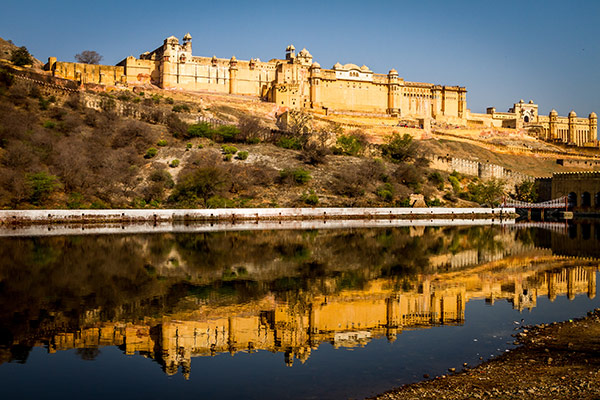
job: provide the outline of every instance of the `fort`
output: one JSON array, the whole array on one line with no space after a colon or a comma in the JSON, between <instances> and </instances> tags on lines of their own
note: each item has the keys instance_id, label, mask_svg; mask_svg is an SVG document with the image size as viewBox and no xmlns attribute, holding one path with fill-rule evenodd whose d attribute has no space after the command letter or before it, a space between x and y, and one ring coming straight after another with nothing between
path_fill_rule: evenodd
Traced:
<instances>
[{"instance_id":1,"label":"fort","mask_svg":"<svg viewBox=\"0 0 600 400\"><path fill-rule=\"evenodd\" d=\"M284 108L301 108L323 114L374 115L422 119L466 126L525 128L542 140L577 146L598 147L596 114L592 111L587 118L580 118L573 110L565 118L552 109L548 116L539 115L538 104L521 100L506 112L497 112L494 107L489 107L486 113L473 113L467 108L466 87L407 81L393 68L386 74L375 73L365 65L335 63L330 69L322 68L305 47L297 53L293 45L286 46L284 58L239 60L234 56L227 58L192 56L192 37L188 32L181 41L173 36L166 38L161 46L138 57L129 56L114 66L85 64L59 61L51 56L44 68L54 76L76 81L81 84L94 84L122 87L151 84L164 89L179 89L188 91L250 96L274 103Z\"/></svg>"}]
</instances>

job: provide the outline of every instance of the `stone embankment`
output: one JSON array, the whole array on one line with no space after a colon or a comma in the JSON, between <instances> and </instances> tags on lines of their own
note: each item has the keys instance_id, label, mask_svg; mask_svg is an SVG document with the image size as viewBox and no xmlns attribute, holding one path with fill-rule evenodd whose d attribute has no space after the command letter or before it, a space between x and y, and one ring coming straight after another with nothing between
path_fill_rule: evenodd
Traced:
<instances>
[{"instance_id":1,"label":"stone embankment","mask_svg":"<svg viewBox=\"0 0 600 400\"><path fill-rule=\"evenodd\" d=\"M521 346L475 368L466 368L456 374L453 367L449 369L449 374L426 381L405 386L375 397L378 400L425 399L568 399L600 399L600 312L597 308L586 317L565 322L522 327L519 332L514 335Z\"/></svg>"},{"instance_id":2,"label":"stone embankment","mask_svg":"<svg viewBox=\"0 0 600 400\"><path fill-rule=\"evenodd\" d=\"M151 221L156 222L173 221L241 221L280 220L298 220L365 219L381 219L454 218L468 219L485 218L511 218L516 215L514 208L448 208L435 207L431 208L257 208L203 209L126 209L94 210L0 210L0 224L8 225L14 224L81 223L133 222Z\"/></svg>"}]
</instances>

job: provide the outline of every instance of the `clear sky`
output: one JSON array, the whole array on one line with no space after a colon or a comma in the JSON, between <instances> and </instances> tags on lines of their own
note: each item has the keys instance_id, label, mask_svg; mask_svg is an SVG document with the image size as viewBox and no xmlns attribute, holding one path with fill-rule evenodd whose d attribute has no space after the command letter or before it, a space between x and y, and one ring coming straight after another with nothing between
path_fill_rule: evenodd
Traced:
<instances>
[{"instance_id":1,"label":"clear sky","mask_svg":"<svg viewBox=\"0 0 600 400\"><path fill-rule=\"evenodd\" d=\"M103 64L114 64L128 56L155 49L170 34L180 38L189 31L193 38L193 55L204 56L271 59L284 57L284 48L291 43L299 50L305 46L322 66L330 68L335 62L365 64L377 73L386 73L394 67L405 80L466 86L468 106L473 112L485 112L486 107L495 106L498 111L506 111L515 101L532 99L540 105L540 113L547 114L553 107L563 116L573 108L579 116L587 116L592 110L600 115L600 0L540 1L487 0L459 1L442 0L396 1L363 0L245 1L159 1L113 0L93 1L3 0L0 15L0 37L26 46L35 57L43 61L52 55L63 61L74 61L73 56L83 50L95 50L104 56Z\"/></svg>"}]
</instances>

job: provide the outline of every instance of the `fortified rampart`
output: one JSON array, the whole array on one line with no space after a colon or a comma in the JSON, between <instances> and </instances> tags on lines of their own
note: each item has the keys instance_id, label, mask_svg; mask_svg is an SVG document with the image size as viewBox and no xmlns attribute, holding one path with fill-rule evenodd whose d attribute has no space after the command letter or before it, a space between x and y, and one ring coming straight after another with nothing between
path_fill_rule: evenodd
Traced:
<instances>
[{"instance_id":1,"label":"fortified rampart","mask_svg":"<svg viewBox=\"0 0 600 400\"><path fill-rule=\"evenodd\" d=\"M465 175L478 177L484 180L494 179L502 179L511 184L517 184L524 181L528 181L533 179L533 177L507 169L499 165L487 163L483 163L478 161L446 156L429 156L430 167L436 169L449 172L455 171Z\"/></svg>"},{"instance_id":2,"label":"fortified rampart","mask_svg":"<svg viewBox=\"0 0 600 400\"><path fill-rule=\"evenodd\" d=\"M256 96L285 107L301 107L324 113L333 112L351 112L381 114L400 116L432 117L443 120L462 120L466 114L466 88L458 86L449 86L407 81L400 77L394 68L386 74L376 74L365 65L336 63L331 69L322 68L305 48L297 53L293 45L287 46L284 60L276 58L264 62L255 57L249 60L237 60L235 56L228 58L192 56L192 37L187 33L181 42L174 36L167 38L161 46L136 58L131 56L123 60L116 66L105 66L60 62L51 56L45 68L54 75L84 83L108 85L136 85L153 84L165 89L176 89Z\"/></svg>"}]
</instances>

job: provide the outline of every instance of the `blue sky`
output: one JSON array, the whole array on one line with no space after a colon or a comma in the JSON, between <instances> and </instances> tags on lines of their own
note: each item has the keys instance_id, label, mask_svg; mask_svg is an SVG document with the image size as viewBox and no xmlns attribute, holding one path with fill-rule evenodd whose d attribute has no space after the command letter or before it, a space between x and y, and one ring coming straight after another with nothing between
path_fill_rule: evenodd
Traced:
<instances>
[{"instance_id":1,"label":"blue sky","mask_svg":"<svg viewBox=\"0 0 600 400\"><path fill-rule=\"evenodd\" d=\"M582 117L593 111L600 114L600 0L576 1L487 1L376 1L238 1L120 1L106 0L98 2L74 1L24 1L4 0L0 17L0 37L25 46L42 62L52 55L63 61L73 61L74 54L87 49L97 51L104 56L103 63L114 64L126 57L157 48L170 34L181 38L188 30L193 36L193 55L269 59L283 56L285 47L292 42L299 49L306 47L323 67L331 67L335 62L365 64L375 72L384 73L394 67L405 80L467 86L469 108L475 112L483 112L490 105L502 112L520 99L532 99L540 105L540 113L547 114L553 107L563 116L573 109Z\"/></svg>"}]
</instances>

